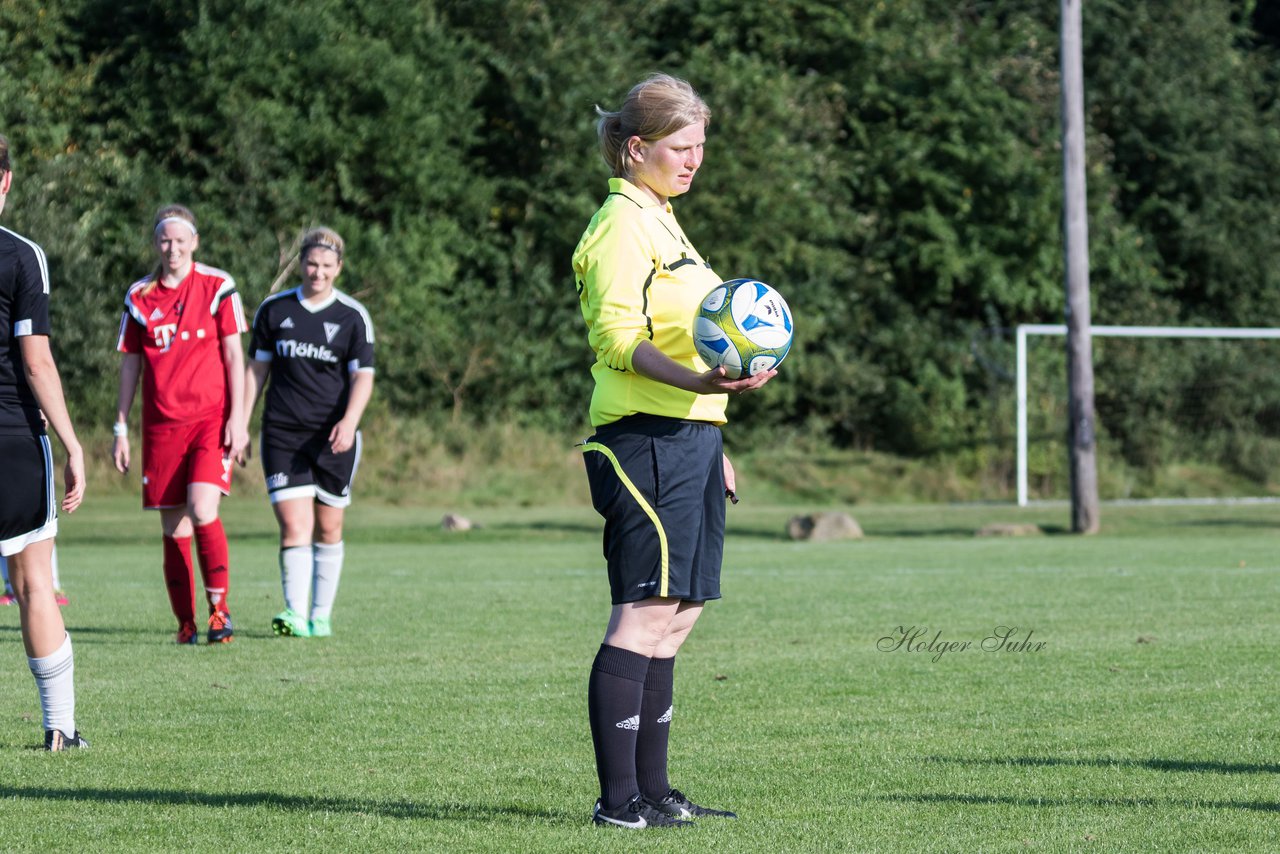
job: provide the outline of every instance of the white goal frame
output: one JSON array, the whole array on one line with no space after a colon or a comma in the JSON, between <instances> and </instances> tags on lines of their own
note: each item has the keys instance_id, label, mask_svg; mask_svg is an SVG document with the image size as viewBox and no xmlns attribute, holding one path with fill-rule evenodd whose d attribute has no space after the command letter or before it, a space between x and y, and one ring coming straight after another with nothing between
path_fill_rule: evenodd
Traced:
<instances>
[{"instance_id":1,"label":"white goal frame","mask_svg":"<svg viewBox=\"0 0 1280 854\"><path fill-rule=\"evenodd\" d=\"M1065 336L1067 331L1066 324L1024 324L1016 326L1017 394L1017 504L1021 507L1028 506L1028 438L1027 415L1027 339L1028 335ZM1280 328L1229 327L1225 328L1197 327L1119 326L1095 325L1090 327L1091 337L1195 338L1260 339L1280 339Z\"/></svg>"}]
</instances>

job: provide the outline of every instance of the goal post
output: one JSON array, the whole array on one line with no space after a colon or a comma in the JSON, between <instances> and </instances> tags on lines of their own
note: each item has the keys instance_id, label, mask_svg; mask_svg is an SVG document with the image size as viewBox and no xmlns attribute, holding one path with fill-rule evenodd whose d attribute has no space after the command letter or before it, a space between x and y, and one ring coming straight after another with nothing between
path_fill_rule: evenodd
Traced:
<instances>
[{"instance_id":1,"label":"goal post","mask_svg":"<svg viewBox=\"0 0 1280 854\"><path fill-rule=\"evenodd\" d=\"M1029 502L1028 489L1028 367L1027 342L1028 336L1065 336L1068 328L1063 324L1024 324L1016 326L1016 400L1017 464L1016 469L1018 506L1027 506ZM1093 337L1237 339L1280 339L1280 328L1232 327L1178 327L1093 325L1090 330Z\"/></svg>"}]
</instances>

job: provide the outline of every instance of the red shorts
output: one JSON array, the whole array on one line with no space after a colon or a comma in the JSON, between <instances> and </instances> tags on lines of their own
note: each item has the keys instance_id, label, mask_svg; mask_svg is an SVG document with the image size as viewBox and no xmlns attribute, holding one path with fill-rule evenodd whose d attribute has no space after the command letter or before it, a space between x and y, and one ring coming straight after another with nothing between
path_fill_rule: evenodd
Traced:
<instances>
[{"instance_id":1,"label":"red shorts","mask_svg":"<svg viewBox=\"0 0 1280 854\"><path fill-rule=\"evenodd\" d=\"M231 460L223 443L223 418L217 417L202 421L179 424L166 424L145 429L143 437L143 509L174 508L188 504L188 485L195 483L205 483L215 486L225 495L230 495Z\"/></svg>"}]
</instances>

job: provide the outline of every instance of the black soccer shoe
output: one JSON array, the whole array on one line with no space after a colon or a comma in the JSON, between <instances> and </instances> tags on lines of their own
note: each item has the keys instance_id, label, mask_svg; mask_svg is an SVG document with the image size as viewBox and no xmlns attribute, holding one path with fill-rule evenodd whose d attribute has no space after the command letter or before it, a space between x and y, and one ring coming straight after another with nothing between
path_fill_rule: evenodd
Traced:
<instances>
[{"instance_id":1,"label":"black soccer shoe","mask_svg":"<svg viewBox=\"0 0 1280 854\"><path fill-rule=\"evenodd\" d=\"M83 739L77 729L70 738L58 729L52 729L45 732L44 750L54 752L75 749L89 748L89 743Z\"/></svg>"},{"instance_id":2,"label":"black soccer shoe","mask_svg":"<svg viewBox=\"0 0 1280 854\"><path fill-rule=\"evenodd\" d=\"M673 789L655 804L658 810L671 817L683 820L699 818L714 818L737 819L736 813L729 811L706 808L693 803L678 790Z\"/></svg>"},{"instance_id":3,"label":"black soccer shoe","mask_svg":"<svg viewBox=\"0 0 1280 854\"><path fill-rule=\"evenodd\" d=\"M601 802L597 799L592 816L593 822L597 825L613 826L632 829L687 827L693 823L673 817L657 808L641 794L637 793L624 804L612 810L603 810Z\"/></svg>"}]
</instances>

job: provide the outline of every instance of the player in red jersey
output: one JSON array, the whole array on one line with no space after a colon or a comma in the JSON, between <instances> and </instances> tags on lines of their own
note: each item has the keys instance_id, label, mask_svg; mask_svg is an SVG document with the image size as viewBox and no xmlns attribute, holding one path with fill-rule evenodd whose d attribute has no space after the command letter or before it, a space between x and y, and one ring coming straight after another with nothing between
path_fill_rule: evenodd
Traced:
<instances>
[{"instance_id":1,"label":"player in red jersey","mask_svg":"<svg viewBox=\"0 0 1280 854\"><path fill-rule=\"evenodd\" d=\"M234 279L226 272L194 261L199 239L194 214L182 205L169 205L156 212L153 241L160 258L156 271L131 285L126 296L117 349L123 354L112 456L117 469L126 474L131 462L127 422L140 375L142 379L143 506L160 511L164 546L164 574L172 608L179 622L178 643L198 643L191 539L194 535L209 608L207 642L229 642L234 636L227 605L229 555L226 536L218 514L219 499L230 492L231 460L242 457L249 441L242 419L244 358L239 335L248 329Z\"/></svg>"}]
</instances>

